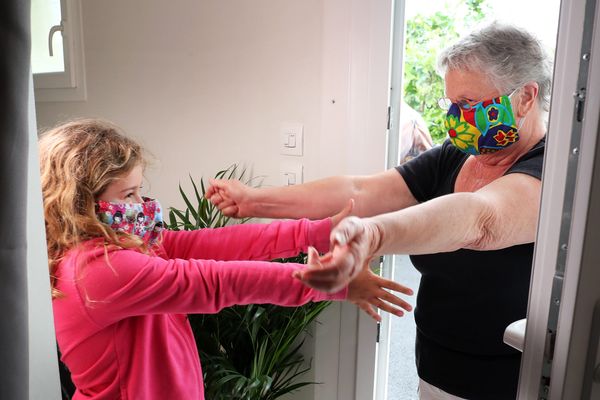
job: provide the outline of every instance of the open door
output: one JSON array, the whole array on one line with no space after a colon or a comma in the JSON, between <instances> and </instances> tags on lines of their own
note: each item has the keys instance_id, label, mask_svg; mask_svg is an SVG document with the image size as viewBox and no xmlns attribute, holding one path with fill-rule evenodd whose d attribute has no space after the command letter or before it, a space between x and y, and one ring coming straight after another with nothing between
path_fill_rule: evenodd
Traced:
<instances>
[{"instance_id":1,"label":"open door","mask_svg":"<svg viewBox=\"0 0 600 400\"><path fill-rule=\"evenodd\" d=\"M378 338L375 400L400 399L417 399L418 378L414 369L414 318L409 314L399 321L383 312ZM392 40L388 135L386 167L393 168L400 162L399 151L399 134L400 118L398 105L402 102L403 86L405 42L410 40L410 33L406 33L405 25L410 25L411 18L416 14L426 15L459 3L440 0L419 4L398 0L394 2ZM560 1L549 1L529 0L524 2L488 3L489 11L483 18L483 22L490 22L495 19L523 26L538 36L552 53L555 49ZM382 265L382 275L409 285L416 291L418 287L418 280L408 274L406 270L414 270L407 256L385 256ZM573 88L566 95L556 89L565 81L562 71L567 67L573 68L573 59L579 57L572 54L565 54L565 44L555 55L556 63L554 97L558 97L553 103L552 108L556 109L555 103L569 101L567 114L573 114ZM510 334L506 340L523 350L525 320L517 324L515 339L511 342ZM567 129L550 127L550 142L553 136L563 145L569 141L561 136ZM566 167L560 164L555 168L551 165L545 167L557 170L545 173L545 177L552 176L544 187L555 184L554 174L560 174ZM580 49L580 39L573 38L572 33L563 32L561 38L571 37L570 47ZM544 197L556 196L564 198L564 192L546 191ZM538 241L547 242L544 237L545 228L539 227ZM560 18L565 19L565 8L571 6L564 3ZM466 34L471 28L461 26L460 34ZM561 20L561 28L566 32L570 28ZM551 288L551 282L544 282L542 288ZM564 113L552 112L555 119ZM534 22L530 16L535 13L537 17ZM539 387L539 377L536 377L536 387ZM582 23L578 21L577 26L581 29ZM540 338L543 347L544 335ZM544 309L547 318L548 309Z\"/></svg>"},{"instance_id":2,"label":"open door","mask_svg":"<svg viewBox=\"0 0 600 400\"><path fill-rule=\"evenodd\" d=\"M519 399L600 399L599 370L600 310L600 269L598 263L600 252L600 154L598 143L600 104L600 10L596 0L562 1L549 128L543 180L542 200L526 329L523 344L524 351L520 373Z\"/></svg>"}]
</instances>

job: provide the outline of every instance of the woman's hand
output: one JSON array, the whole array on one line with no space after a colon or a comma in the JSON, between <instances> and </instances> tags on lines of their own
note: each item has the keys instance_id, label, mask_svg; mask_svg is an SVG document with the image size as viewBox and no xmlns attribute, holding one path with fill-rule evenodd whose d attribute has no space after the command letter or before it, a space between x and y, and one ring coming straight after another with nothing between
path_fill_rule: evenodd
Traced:
<instances>
[{"instance_id":1,"label":"woman's hand","mask_svg":"<svg viewBox=\"0 0 600 400\"><path fill-rule=\"evenodd\" d=\"M377 313L376 308L390 313L400 317L404 315L403 309L407 311L412 311L412 306L404 300L392 294L385 289L391 290L402 293L406 295L413 295L413 290L398 283L381 277L375 274L367 267L362 269L356 278L349 283L348 288L348 293L347 300L355 304L370 316L377 321L381 321L381 316Z\"/></svg>"},{"instance_id":2,"label":"woman's hand","mask_svg":"<svg viewBox=\"0 0 600 400\"><path fill-rule=\"evenodd\" d=\"M210 184L204 196L215 205L225 216L237 218L251 217L247 209L246 201L252 188L235 179L228 180L218 179L209 179Z\"/></svg>"},{"instance_id":3,"label":"woman's hand","mask_svg":"<svg viewBox=\"0 0 600 400\"><path fill-rule=\"evenodd\" d=\"M378 249L381 240L379 231L375 225L367 220L354 217L349 217L342 220L332 231L330 237L333 250L320 258L315 249L309 249L308 268L297 272L293 275L305 284L318 290L329 292L335 292L347 285L363 270L368 267L368 263Z\"/></svg>"}]
</instances>

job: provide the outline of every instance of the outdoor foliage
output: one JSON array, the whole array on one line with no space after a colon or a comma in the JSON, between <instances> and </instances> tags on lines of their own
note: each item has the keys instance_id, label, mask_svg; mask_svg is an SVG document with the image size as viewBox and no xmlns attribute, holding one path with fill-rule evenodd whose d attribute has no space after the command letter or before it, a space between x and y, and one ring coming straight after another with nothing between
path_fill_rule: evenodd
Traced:
<instances>
[{"instance_id":1,"label":"outdoor foliage","mask_svg":"<svg viewBox=\"0 0 600 400\"><path fill-rule=\"evenodd\" d=\"M406 21L406 40L404 56L404 99L406 103L419 112L427 123L434 143L441 143L446 137L443 121L446 112L438 107L438 100L445 96L443 78L437 72L437 56L442 49L449 45L459 37L459 32L465 27L474 26L484 18L488 9L487 0L467 0L447 4L445 10L436 12L430 15L418 14L414 17Z\"/></svg>"},{"instance_id":2,"label":"outdoor foliage","mask_svg":"<svg viewBox=\"0 0 600 400\"><path fill-rule=\"evenodd\" d=\"M306 336L308 327L331 302L319 302L297 307L283 307L272 305L257 305L235 306L224 309L217 314L190 315L189 320L194 333L203 368L206 398L213 400L272 400L292 391L316 382L300 381L301 376L310 369L299 350ZM179 190L186 205L185 210L171 208L169 215L169 229L188 230L223 227L231 221L204 197L205 190L204 181L200 179L199 186L189 177L194 191L193 197L188 196L180 185ZM235 165L217 173L215 178L244 179L245 169L240 170ZM272 261L306 263L306 256L302 253L296 257Z\"/></svg>"}]
</instances>

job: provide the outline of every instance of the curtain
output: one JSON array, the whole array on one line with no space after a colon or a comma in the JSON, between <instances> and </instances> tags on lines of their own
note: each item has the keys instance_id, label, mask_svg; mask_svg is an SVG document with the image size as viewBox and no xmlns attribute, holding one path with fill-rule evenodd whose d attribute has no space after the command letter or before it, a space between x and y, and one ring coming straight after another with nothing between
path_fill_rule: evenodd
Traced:
<instances>
[{"instance_id":1,"label":"curtain","mask_svg":"<svg viewBox=\"0 0 600 400\"><path fill-rule=\"evenodd\" d=\"M0 5L0 216L0 305L2 312L0 319L0 398L13 400L28 399L28 326L26 212L27 194L28 128L29 77L30 71L30 0L1 0Z\"/></svg>"}]
</instances>

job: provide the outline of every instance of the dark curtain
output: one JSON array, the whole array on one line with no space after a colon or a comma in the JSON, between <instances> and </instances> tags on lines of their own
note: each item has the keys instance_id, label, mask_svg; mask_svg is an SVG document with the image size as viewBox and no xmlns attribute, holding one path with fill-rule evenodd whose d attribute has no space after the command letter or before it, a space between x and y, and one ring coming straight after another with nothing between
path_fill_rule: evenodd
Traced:
<instances>
[{"instance_id":1,"label":"dark curtain","mask_svg":"<svg viewBox=\"0 0 600 400\"><path fill-rule=\"evenodd\" d=\"M9 399L13 400L28 399L28 328L26 215L27 193L29 75L30 67L30 0L1 0L0 5L0 216L0 305L2 312L0 327L0 399Z\"/></svg>"}]
</instances>

